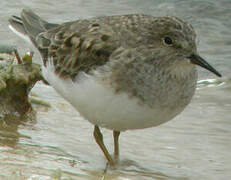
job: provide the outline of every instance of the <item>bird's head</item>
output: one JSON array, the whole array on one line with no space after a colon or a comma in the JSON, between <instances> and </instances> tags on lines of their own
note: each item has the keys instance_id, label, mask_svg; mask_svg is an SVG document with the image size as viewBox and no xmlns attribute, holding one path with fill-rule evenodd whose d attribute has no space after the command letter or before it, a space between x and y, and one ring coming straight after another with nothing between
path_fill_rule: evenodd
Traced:
<instances>
[{"instance_id":1,"label":"bird's head","mask_svg":"<svg viewBox=\"0 0 231 180\"><path fill-rule=\"evenodd\" d=\"M175 62L174 63L186 65L198 65L212 72L221 78L221 74L216 70L208 63L197 53L196 42L196 34L192 26L188 23L178 18L174 17L159 17L154 20L152 25L153 29L152 29L154 41L155 42L157 43L156 46L160 54L165 56L167 61L171 61L174 60Z\"/></svg>"}]
</instances>

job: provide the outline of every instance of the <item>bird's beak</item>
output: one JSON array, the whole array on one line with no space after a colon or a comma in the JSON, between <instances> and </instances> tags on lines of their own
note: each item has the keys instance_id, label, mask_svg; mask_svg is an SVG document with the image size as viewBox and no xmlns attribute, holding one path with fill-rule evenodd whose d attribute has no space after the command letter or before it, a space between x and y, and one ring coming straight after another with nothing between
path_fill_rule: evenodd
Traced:
<instances>
[{"instance_id":1,"label":"bird's beak","mask_svg":"<svg viewBox=\"0 0 231 180\"><path fill-rule=\"evenodd\" d=\"M196 54L192 54L192 55L188 57L190 59L191 63L198 65L212 72L218 76L219 77L223 76L209 64L201 57L200 56Z\"/></svg>"}]
</instances>

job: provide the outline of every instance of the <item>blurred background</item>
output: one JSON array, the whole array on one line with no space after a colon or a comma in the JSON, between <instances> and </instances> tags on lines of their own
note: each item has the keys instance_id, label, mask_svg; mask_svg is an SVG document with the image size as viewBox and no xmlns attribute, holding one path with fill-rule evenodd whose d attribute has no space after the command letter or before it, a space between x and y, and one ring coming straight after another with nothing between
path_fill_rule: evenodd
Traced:
<instances>
[{"instance_id":1,"label":"blurred background","mask_svg":"<svg viewBox=\"0 0 231 180\"><path fill-rule=\"evenodd\" d=\"M8 28L8 18L12 15L20 15L22 8L30 8L46 20L55 23L60 23L73 20L101 16L141 13L156 16L176 16L189 22L193 25L197 33L198 52L224 76L219 79L206 70L199 68L199 79L197 91L192 102L185 111L173 120L158 127L122 133L120 142L121 152L121 166L115 170L108 170L105 175L104 171L106 162L102 153L94 141L92 134L93 126L85 120L63 99L51 87L39 82L31 91L41 99L51 104L51 107L33 106L37 112L36 118L19 122L13 121L6 125L2 121L0 128L0 179L26 179L30 180L67 179L80 179L141 180L145 179L164 180L224 180L231 179L231 82L231 1L227 0L148 0L142 1L136 0L26 0L1 0L0 13L0 44L12 45L17 47L21 55L30 50L34 50L35 54L34 63L40 63L39 55L31 46L11 32ZM109 149L113 150L113 143L111 131L103 130L106 143Z\"/></svg>"}]
</instances>

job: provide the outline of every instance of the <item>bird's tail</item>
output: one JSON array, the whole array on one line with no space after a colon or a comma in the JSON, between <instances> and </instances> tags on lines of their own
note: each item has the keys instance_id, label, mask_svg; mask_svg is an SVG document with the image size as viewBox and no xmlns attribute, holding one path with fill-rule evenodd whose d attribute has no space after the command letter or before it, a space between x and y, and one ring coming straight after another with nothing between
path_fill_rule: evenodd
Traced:
<instances>
[{"instance_id":1,"label":"bird's tail","mask_svg":"<svg viewBox=\"0 0 231 180\"><path fill-rule=\"evenodd\" d=\"M38 35L40 33L55 27L58 25L56 24L52 24L42 19L37 15L35 13L28 9L23 9L21 13L21 17L13 16L9 19L9 24L10 22L9 28L15 33L24 39L31 41L36 45L35 40Z\"/></svg>"},{"instance_id":2,"label":"bird's tail","mask_svg":"<svg viewBox=\"0 0 231 180\"><path fill-rule=\"evenodd\" d=\"M21 18L16 16L12 16L9 20L9 28L16 34L20 37L29 42L30 42L30 39L27 34L26 29L25 29Z\"/></svg>"}]
</instances>

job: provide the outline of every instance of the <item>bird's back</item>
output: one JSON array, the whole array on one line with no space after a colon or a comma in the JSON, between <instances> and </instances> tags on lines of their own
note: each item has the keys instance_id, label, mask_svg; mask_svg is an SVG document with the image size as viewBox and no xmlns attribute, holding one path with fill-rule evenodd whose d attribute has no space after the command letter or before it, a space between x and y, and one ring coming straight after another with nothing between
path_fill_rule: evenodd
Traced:
<instances>
[{"instance_id":1,"label":"bird's back","mask_svg":"<svg viewBox=\"0 0 231 180\"><path fill-rule=\"evenodd\" d=\"M147 20L154 17L143 15L133 15L113 16L73 21L59 25L49 23L43 20L38 16L29 10L23 10L20 18L15 16L9 20L12 26L21 33L28 36L40 52L43 58L45 67L47 62L51 58L55 66L56 73L65 78L69 77L73 78L81 71L88 73L91 68L103 65L107 62L114 51L120 47L131 48L139 46L139 44L143 45L147 45L150 40L148 30L145 24L147 25Z\"/></svg>"}]
</instances>

